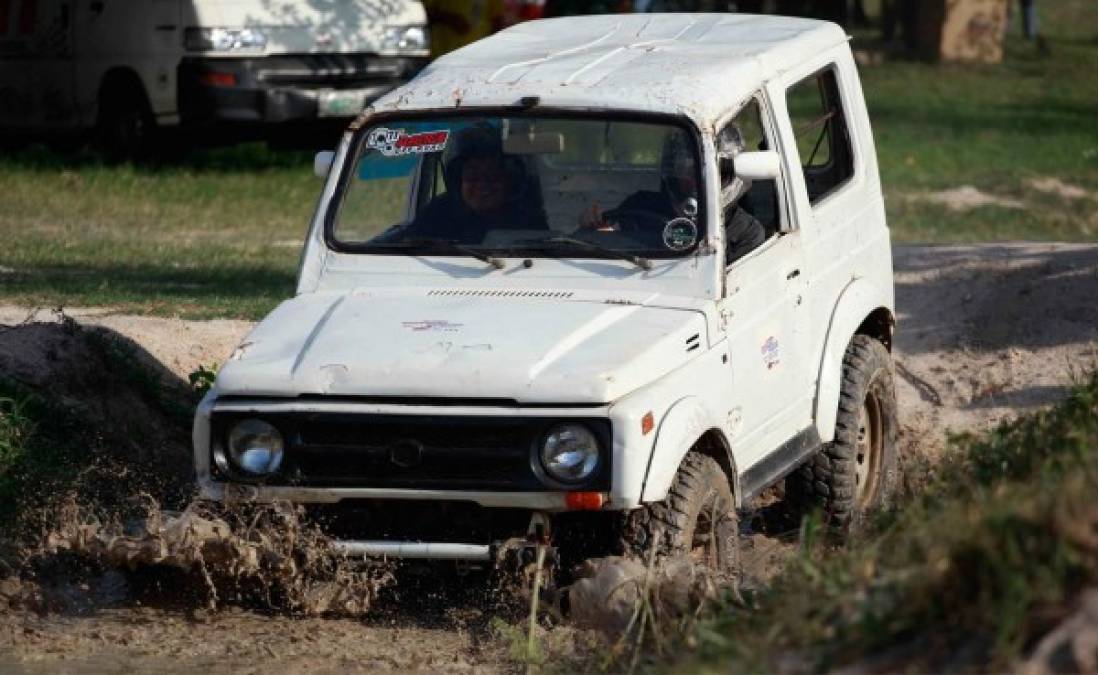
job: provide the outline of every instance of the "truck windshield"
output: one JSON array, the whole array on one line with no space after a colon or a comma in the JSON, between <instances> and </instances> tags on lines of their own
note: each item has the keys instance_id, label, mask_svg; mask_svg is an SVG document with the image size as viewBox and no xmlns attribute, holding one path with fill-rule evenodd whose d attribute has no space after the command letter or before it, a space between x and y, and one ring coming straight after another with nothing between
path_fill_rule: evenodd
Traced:
<instances>
[{"instance_id":1,"label":"truck windshield","mask_svg":"<svg viewBox=\"0 0 1098 675\"><path fill-rule=\"evenodd\" d=\"M674 124L571 117L522 117L461 117L380 122L364 131L339 211L329 233L334 245L342 250L376 253L460 255L464 253L545 257L667 258L689 254L704 236L699 210L701 179L694 133Z\"/></svg>"}]
</instances>

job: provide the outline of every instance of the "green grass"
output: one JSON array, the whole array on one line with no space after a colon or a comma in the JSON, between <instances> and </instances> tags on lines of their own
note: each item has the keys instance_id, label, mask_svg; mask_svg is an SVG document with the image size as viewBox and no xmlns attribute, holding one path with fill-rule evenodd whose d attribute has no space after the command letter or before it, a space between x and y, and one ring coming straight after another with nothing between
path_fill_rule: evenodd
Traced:
<instances>
[{"instance_id":1,"label":"green grass","mask_svg":"<svg viewBox=\"0 0 1098 675\"><path fill-rule=\"evenodd\" d=\"M0 303L51 306L111 305L128 312L186 316L258 318L292 292L300 244L320 190L308 153L276 153L254 144L232 148L196 151L186 159L158 167L105 166L85 154L70 159L32 148L0 159ZM970 242L1008 239L1098 241L1098 78L1098 6L1090 0L1061 0L1040 3L1041 23L1052 53L1044 57L1012 31L1003 66L939 66L896 59L861 69L873 123L893 237L900 242ZM1023 203L1021 210L988 205L959 213L924 200L927 194L966 185ZM1084 198L1074 199L1037 192L1028 182L1050 177L1089 191Z\"/></svg>"},{"instance_id":2,"label":"green grass","mask_svg":"<svg viewBox=\"0 0 1098 675\"><path fill-rule=\"evenodd\" d=\"M1067 612L1079 589L1098 580L1098 513L1093 496L1098 493L1098 372L1056 408L1004 426L982 438L957 439L952 455L934 469L927 488L876 523L847 549L831 549L810 535L802 553L768 589L752 599L749 607L729 606L697 631L694 669L772 672L779 659L793 659L807 670L827 669L876 654L892 660L888 672L930 672L1004 669Z\"/></svg>"},{"instance_id":3,"label":"green grass","mask_svg":"<svg viewBox=\"0 0 1098 675\"><path fill-rule=\"evenodd\" d=\"M972 242L1009 239L1098 241L1098 125L1095 121L1098 108L1098 5L1088 0L1058 0L1039 3L1041 29L1048 41L1050 55L1041 55L1033 44L1020 39L1020 19L1008 35L1005 63L996 66L944 65L899 61L861 68L888 204L888 216L896 240L904 242ZM1024 202L1024 210L989 206L958 213L918 199L920 194L953 188L968 184L988 193ZM1084 199L1067 199L1033 190L1028 181L1052 177L1090 192Z\"/></svg>"},{"instance_id":4,"label":"green grass","mask_svg":"<svg viewBox=\"0 0 1098 675\"><path fill-rule=\"evenodd\" d=\"M257 318L292 293L300 247L322 183L313 176L309 155L271 152L260 146L242 146L237 148L201 151L181 163L159 167L106 166L87 156L69 162L34 148L0 163L0 235L7 243L0 252L3 290L0 301L28 305L110 305L141 313L176 314L192 317L225 316Z\"/></svg>"}]
</instances>

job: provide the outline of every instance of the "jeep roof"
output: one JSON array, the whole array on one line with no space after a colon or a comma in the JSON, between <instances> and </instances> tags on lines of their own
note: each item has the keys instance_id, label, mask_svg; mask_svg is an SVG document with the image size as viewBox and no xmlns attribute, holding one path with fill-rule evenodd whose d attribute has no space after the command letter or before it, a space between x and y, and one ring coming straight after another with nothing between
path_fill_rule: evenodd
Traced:
<instances>
[{"instance_id":1,"label":"jeep roof","mask_svg":"<svg viewBox=\"0 0 1098 675\"><path fill-rule=\"evenodd\" d=\"M521 23L436 60L407 85L382 98L373 107L374 111L429 109L471 106L514 106L524 97L537 96L544 106L622 109L658 113L683 114L702 124L711 124L752 95L768 78L848 39L844 31L834 24L808 19L737 14L637 14L572 17Z\"/></svg>"}]
</instances>

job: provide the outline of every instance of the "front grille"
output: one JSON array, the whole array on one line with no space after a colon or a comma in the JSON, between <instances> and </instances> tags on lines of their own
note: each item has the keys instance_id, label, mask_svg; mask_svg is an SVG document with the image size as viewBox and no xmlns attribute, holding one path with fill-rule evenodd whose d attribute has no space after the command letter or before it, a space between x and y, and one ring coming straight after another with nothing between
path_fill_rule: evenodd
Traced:
<instances>
[{"instance_id":1,"label":"front grille","mask_svg":"<svg viewBox=\"0 0 1098 675\"><path fill-rule=\"evenodd\" d=\"M274 56L256 60L256 78L258 82L280 86L347 88L372 84L382 81L411 78L421 66L420 60L401 57L385 57L355 54L316 54L303 55Z\"/></svg>"},{"instance_id":2,"label":"front grille","mask_svg":"<svg viewBox=\"0 0 1098 675\"><path fill-rule=\"evenodd\" d=\"M302 413L271 415L233 413L215 413L213 420L213 448L224 447L226 435L235 422L245 417L259 417L277 426L286 442L285 455L279 473L264 480L264 484L324 487L514 491L540 491L560 489L543 481L534 467L537 447L558 418L509 416L497 417L370 415L324 413ZM608 419L568 419L586 423L601 441L604 459L594 477L578 489L609 490L609 469L610 428ZM235 477L218 475L221 481Z\"/></svg>"}]
</instances>

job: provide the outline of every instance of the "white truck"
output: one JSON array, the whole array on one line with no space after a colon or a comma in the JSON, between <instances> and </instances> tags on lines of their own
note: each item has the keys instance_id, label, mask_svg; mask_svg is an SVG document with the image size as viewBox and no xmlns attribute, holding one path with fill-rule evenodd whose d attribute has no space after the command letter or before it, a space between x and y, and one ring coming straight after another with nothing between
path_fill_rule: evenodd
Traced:
<instances>
[{"instance_id":1,"label":"white truck","mask_svg":"<svg viewBox=\"0 0 1098 675\"><path fill-rule=\"evenodd\" d=\"M0 3L0 134L55 136L96 130L107 151L117 156L141 155L156 128L185 125L202 134L216 134L228 128L232 134L319 119L344 118L343 125L361 112L365 105L414 76L426 62L430 47L423 4L412 0L333 0L324 2L247 0L24 0Z\"/></svg>"},{"instance_id":2,"label":"white truck","mask_svg":"<svg viewBox=\"0 0 1098 675\"><path fill-rule=\"evenodd\" d=\"M255 327L221 370L196 414L193 441L201 495L218 501L289 501L311 506L347 554L491 561L501 546L528 535L555 548L563 565L590 555L628 552L695 553L720 570L735 566L738 510L785 476L787 497L822 508L841 527L889 498L897 470L895 380L890 356L895 318L890 243L870 125L847 35L830 22L764 16L672 14L576 17L523 23L431 63L417 78L378 101L353 123L336 152L317 155L317 171L327 178L302 254L297 292Z\"/></svg>"}]
</instances>

